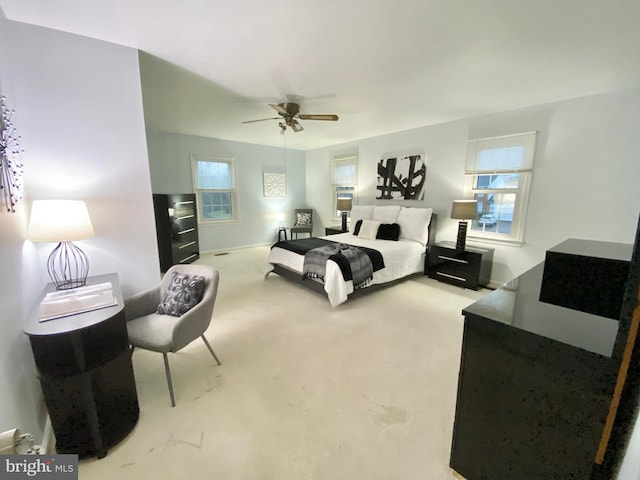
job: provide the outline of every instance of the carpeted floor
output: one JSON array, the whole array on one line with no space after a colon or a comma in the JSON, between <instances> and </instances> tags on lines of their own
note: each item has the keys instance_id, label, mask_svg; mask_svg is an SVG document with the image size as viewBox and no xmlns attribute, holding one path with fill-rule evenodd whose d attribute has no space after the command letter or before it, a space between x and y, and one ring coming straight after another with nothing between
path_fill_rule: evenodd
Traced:
<instances>
[{"instance_id":1,"label":"carpeted floor","mask_svg":"<svg viewBox=\"0 0 640 480\"><path fill-rule=\"evenodd\" d=\"M473 292L437 282L421 275L362 296L333 309L326 299L273 274L263 280L268 247L231 250L227 256L204 255L198 262L219 268L221 280L213 321L206 334L223 365L217 366L203 342L197 341L170 357L177 407L171 408L161 355L136 349L133 360L140 405L140 419L132 433L103 459L80 461L79 479L127 479L318 480L436 480L453 478L448 466L463 321L460 310L489 291Z\"/></svg>"}]
</instances>

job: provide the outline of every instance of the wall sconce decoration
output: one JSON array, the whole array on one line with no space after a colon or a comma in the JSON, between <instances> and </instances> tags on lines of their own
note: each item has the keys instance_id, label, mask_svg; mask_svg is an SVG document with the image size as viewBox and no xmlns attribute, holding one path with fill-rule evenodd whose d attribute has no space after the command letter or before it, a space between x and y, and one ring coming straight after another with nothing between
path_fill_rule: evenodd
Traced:
<instances>
[{"instance_id":1,"label":"wall sconce decoration","mask_svg":"<svg viewBox=\"0 0 640 480\"><path fill-rule=\"evenodd\" d=\"M16 111L8 109L5 103L6 97L2 96L0 98L1 113L0 118L0 193L4 206L8 212L15 212L15 205L22 199L23 179L23 165L18 157L23 151L20 147L21 138L17 133L15 126L12 121L12 116Z\"/></svg>"},{"instance_id":2,"label":"wall sconce decoration","mask_svg":"<svg viewBox=\"0 0 640 480\"><path fill-rule=\"evenodd\" d=\"M28 238L35 242L59 242L57 247L50 254L47 264L49 276L59 291L84 286L88 275L89 264L87 255L71 241L90 239L95 236L93 228L85 202L76 200L34 200L32 207L28 233Z\"/></svg>"}]
</instances>

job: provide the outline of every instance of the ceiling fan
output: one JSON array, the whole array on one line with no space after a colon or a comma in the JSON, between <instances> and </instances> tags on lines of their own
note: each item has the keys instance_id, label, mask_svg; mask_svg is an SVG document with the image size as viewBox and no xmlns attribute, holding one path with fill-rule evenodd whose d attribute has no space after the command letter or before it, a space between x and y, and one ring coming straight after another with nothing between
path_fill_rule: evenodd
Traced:
<instances>
[{"instance_id":1,"label":"ceiling fan","mask_svg":"<svg viewBox=\"0 0 640 480\"><path fill-rule=\"evenodd\" d=\"M336 121L340 118L334 114L303 114L299 113L300 108L298 103L286 102L285 103L273 104L267 104L277 111L280 117L273 117L255 120L245 121L241 123L251 123L269 120L281 120L278 125L281 129L280 133L284 135L285 132L288 126L295 132L299 132L305 129L303 127L297 119L306 120Z\"/></svg>"}]
</instances>

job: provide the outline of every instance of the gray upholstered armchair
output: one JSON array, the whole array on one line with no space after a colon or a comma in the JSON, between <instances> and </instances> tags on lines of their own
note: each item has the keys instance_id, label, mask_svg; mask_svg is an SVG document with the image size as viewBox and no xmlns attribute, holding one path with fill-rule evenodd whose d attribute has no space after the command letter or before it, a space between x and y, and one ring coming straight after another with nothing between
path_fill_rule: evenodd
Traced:
<instances>
[{"instance_id":1,"label":"gray upholstered armchair","mask_svg":"<svg viewBox=\"0 0 640 480\"><path fill-rule=\"evenodd\" d=\"M176 406L167 353L171 352L175 353L200 336L219 366L219 360L204 334L211 321L219 283L219 272L213 268L201 265L190 264L188 265L174 265L168 270L159 285L125 300L125 312L129 340L132 354L136 347L162 353L164 358L165 369L172 406ZM175 317L181 311L173 311L169 314L155 313L175 307L185 309L174 302L169 306L165 303L168 297L162 297L170 286L172 291L176 291L181 300L185 298L195 304L187 312ZM185 279L184 275L204 277L204 285L200 282L196 284L198 298L201 290L202 294L199 303L193 291L186 290L175 282ZM185 283L185 288L194 287ZM161 301L164 306L159 309Z\"/></svg>"},{"instance_id":2,"label":"gray upholstered armchair","mask_svg":"<svg viewBox=\"0 0 640 480\"><path fill-rule=\"evenodd\" d=\"M312 237L313 229L313 216L312 218L313 210L311 209L295 209L296 221L294 225L290 229L292 240L295 232L295 237L296 239L299 233L307 233Z\"/></svg>"}]
</instances>

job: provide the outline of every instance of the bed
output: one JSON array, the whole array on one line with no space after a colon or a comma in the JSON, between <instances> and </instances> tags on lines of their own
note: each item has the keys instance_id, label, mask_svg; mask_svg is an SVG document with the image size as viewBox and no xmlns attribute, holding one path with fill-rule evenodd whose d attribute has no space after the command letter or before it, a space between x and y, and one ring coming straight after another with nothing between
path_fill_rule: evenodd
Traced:
<instances>
[{"instance_id":1,"label":"bed","mask_svg":"<svg viewBox=\"0 0 640 480\"><path fill-rule=\"evenodd\" d=\"M352 296L376 286L389 283L417 273L425 273L425 257L428 245L434 243L437 218L430 208L421 208L398 206L377 206L354 206L351 212L351 226L348 232L312 239L290 240L274 244L270 251L265 279L272 273L276 273L327 297L333 307L338 306ZM339 245L350 250L354 247L367 253L373 262L373 273L366 285L354 285L353 279L345 272L344 259L336 257L327 258L322 280L304 277L308 272L303 251L321 245L334 246ZM382 257L382 267L376 261L377 255Z\"/></svg>"}]
</instances>

